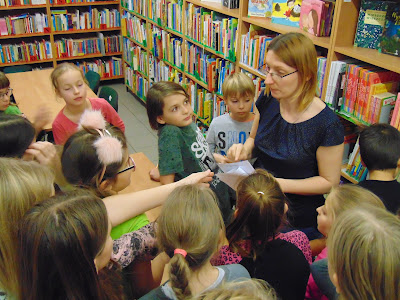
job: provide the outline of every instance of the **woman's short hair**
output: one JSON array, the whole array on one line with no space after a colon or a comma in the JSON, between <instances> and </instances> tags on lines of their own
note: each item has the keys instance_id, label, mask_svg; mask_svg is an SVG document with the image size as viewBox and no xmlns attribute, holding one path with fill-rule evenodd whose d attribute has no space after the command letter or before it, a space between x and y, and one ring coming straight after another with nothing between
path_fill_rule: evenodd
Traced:
<instances>
[{"instance_id":1,"label":"woman's short hair","mask_svg":"<svg viewBox=\"0 0 400 300\"><path fill-rule=\"evenodd\" d=\"M400 294L400 246L400 219L384 209L366 205L360 206L343 212L334 223L330 232L327 243L329 255L328 256L329 270L331 277L336 275L339 292L343 299L349 300L370 299L397 299Z\"/></svg>"},{"instance_id":2,"label":"woman's short hair","mask_svg":"<svg viewBox=\"0 0 400 300\"><path fill-rule=\"evenodd\" d=\"M290 32L285 34L280 35L274 38L268 46L267 51L274 51L274 54L278 56L285 64L296 69L298 72L300 79L300 87L297 92L296 97L301 99L299 110L305 109L313 100L316 94L317 80L317 55L315 47L312 41L307 37L301 33Z\"/></svg>"}]
</instances>

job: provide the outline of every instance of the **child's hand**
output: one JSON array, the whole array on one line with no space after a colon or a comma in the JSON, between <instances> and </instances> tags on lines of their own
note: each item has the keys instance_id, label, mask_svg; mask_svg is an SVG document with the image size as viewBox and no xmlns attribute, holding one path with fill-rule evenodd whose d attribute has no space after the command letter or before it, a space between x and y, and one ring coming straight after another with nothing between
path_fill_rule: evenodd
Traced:
<instances>
[{"instance_id":1,"label":"child's hand","mask_svg":"<svg viewBox=\"0 0 400 300\"><path fill-rule=\"evenodd\" d=\"M231 161L229 162L235 162L248 159L248 155L249 156L243 144L233 144L229 149L227 154L227 158Z\"/></svg>"},{"instance_id":2,"label":"child's hand","mask_svg":"<svg viewBox=\"0 0 400 300\"><path fill-rule=\"evenodd\" d=\"M33 160L34 159L40 163L41 164L51 166L57 154L55 147L52 143L48 142L36 142L32 144L31 144L25 152L25 159L30 156Z\"/></svg>"},{"instance_id":3,"label":"child's hand","mask_svg":"<svg viewBox=\"0 0 400 300\"><path fill-rule=\"evenodd\" d=\"M153 181L155 181L159 182L160 180L160 175L158 167L154 167L156 168L151 169L149 173L150 177Z\"/></svg>"},{"instance_id":4,"label":"child's hand","mask_svg":"<svg viewBox=\"0 0 400 300\"><path fill-rule=\"evenodd\" d=\"M209 186L208 182L212 181L212 176L213 178L214 173L209 170L202 172L194 173L187 177L177 182L178 185L198 184L206 187L210 187Z\"/></svg>"},{"instance_id":5,"label":"child's hand","mask_svg":"<svg viewBox=\"0 0 400 300\"><path fill-rule=\"evenodd\" d=\"M213 154L213 155L216 162L219 163L231 163L232 161L227 157L223 155L216 153Z\"/></svg>"},{"instance_id":6,"label":"child's hand","mask_svg":"<svg viewBox=\"0 0 400 300\"><path fill-rule=\"evenodd\" d=\"M51 116L49 108L46 106L43 106L39 107L34 116L33 120L33 124L35 128L36 132L40 132L46 124L50 123L51 121Z\"/></svg>"}]
</instances>

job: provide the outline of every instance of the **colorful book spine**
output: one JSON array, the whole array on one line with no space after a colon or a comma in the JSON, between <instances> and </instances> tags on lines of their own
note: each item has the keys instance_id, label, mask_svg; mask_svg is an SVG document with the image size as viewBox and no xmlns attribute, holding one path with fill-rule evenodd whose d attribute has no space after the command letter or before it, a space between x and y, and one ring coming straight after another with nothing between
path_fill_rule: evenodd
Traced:
<instances>
[{"instance_id":1,"label":"colorful book spine","mask_svg":"<svg viewBox=\"0 0 400 300\"><path fill-rule=\"evenodd\" d=\"M127 37L134 39L136 42L145 47L147 46L147 41L146 24L144 21L139 18L127 12L124 12L123 16L124 20L123 25L127 27L123 29L127 33Z\"/></svg>"},{"instance_id":2,"label":"colorful book spine","mask_svg":"<svg viewBox=\"0 0 400 300\"><path fill-rule=\"evenodd\" d=\"M36 41L29 43L23 42L19 44L4 44L0 45L0 62L3 63L26 62L42 60L47 60L53 58L53 55L50 41L41 40L43 41Z\"/></svg>"},{"instance_id":3,"label":"colorful book spine","mask_svg":"<svg viewBox=\"0 0 400 300\"><path fill-rule=\"evenodd\" d=\"M141 73L147 76L147 68L148 62L147 57L147 52L130 40L125 38L123 39L124 59L127 64L129 64L132 69Z\"/></svg>"},{"instance_id":4,"label":"colorful book spine","mask_svg":"<svg viewBox=\"0 0 400 300\"><path fill-rule=\"evenodd\" d=\"M147 79L141 74L132 69L126 63L125 68L125 81L126 85L130 87L131 90L135 92L135 94L145 102L146 100L146 95L149 87L149 83Z\"/></svg>"},{"instance_id":5,"label":"colorful book spine","mask_svg":"<svg viewBox=\"0 0 400 300\"><path fill-rule=\"evenodd\" d=\"M79 60L76 64L81 68L84 73L88 73L86 72L91 71L97 72L100 75L102 79L115 77L123 75L122 66L122 62L121 58L113 57L111 59L105 60L97 59L93 61L87 61L79 62Z\"/></svg>"}]
</instances>

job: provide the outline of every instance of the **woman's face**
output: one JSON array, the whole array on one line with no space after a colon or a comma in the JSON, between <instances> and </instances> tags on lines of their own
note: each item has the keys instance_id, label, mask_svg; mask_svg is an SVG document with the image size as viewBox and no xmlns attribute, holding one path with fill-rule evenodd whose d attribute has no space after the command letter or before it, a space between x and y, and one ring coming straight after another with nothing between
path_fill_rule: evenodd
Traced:
<instances>
[{"instance_id":1,"label":"woman's face","mask_svg":"<svg viewBox=\"0 0 400 300\"><path fill-rule=\"evenodd\" d=\"M279 100L288 100L292 98L300 87L301 80L300 79L299 74L296 69L286 64L275 54L273 50L267 51L266 59L266 63L269 69L265 80L265 84L269 86L271 93L273 97ZM281 76L286 76L282 78ZM289 74L293 72L293 74Z\"/></svg>"}]
</instances>

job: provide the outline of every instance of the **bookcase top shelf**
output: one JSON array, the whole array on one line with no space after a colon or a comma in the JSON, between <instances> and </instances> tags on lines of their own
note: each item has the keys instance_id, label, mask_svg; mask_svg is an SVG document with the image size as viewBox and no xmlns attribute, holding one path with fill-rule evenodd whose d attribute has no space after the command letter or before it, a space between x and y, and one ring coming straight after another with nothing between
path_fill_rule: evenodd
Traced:
<instances>
[{"instance_id":1,"label":"bookcase top shelf","mask_svg":"<svg viewBox=\"0 0 400 300\"><path fill-rule=\"evenodd\" d=\"M400 57L390 55L381 53L374 49L363 48L351 46L335 46L334 51L339 53L371 64L400 74Z\"/></svg>"},{"instance_id":2,"label":"bookcase top shelf","mask_svg":"<svg viewBox=\"0 0 400 300\"><path fill-rule=\"evenodd\" d=\"M287 26L273 23L272 22L270 18L247 17L241 17L244 22L259 26L272 31L275 32L283 34L284 33L293 32L297 32L302 33L306 35L312 40L315 45L328 49L330 46L330 37L318 37L305 33L302 29L294 27Z\"/></svg>"},{"instance_id":3,"label":"bookcase top shelf","mask_svg":"<svg viewBox=\"0 0 400 300\"><path fill-rule=\"evenodd\" d=\"M224 14L235 18L239 18L240 14L240 9L230 9L224 6L220 3L211 2L195 0L187 0L185 1L205 8Z\"/></svg>"},{"instance_id":4,"label":"bookcase top shelf","mask_svg":"<svg viewBox=\"0 0 400 300\"><path fill-rule=\"evenodd\" d=\"M66 7L71 6L69 7L80 6L99 5L117 5L120 3L117 1L97 1L93 2L84 2L74 3L56 4L50 4L50 6L51 8L56 7Z\"/></svg>"},{"instance_id":5,"label":"bookcase top shelf","mask_svg":"<svg viewBox=\"0 0 400 300\"><path fill-rule=\"evenodd\" d=\"M29 9L42 8L46 8L46 4L40 4L36 5L27 5L9 6L0 6L0 10L13 10L24 9L22 10Z\"/></svg>"}]
</instances>

